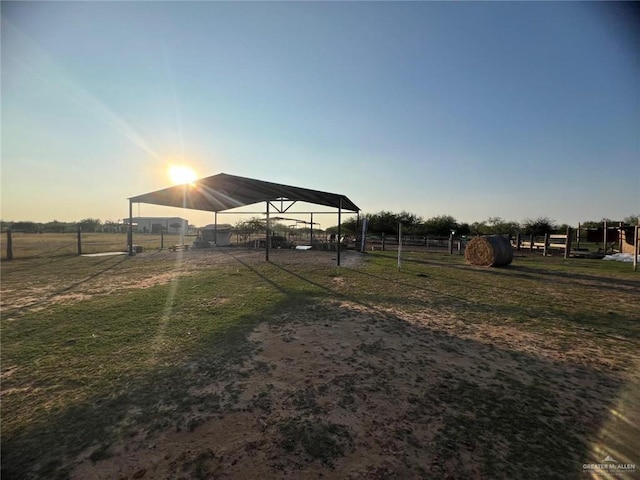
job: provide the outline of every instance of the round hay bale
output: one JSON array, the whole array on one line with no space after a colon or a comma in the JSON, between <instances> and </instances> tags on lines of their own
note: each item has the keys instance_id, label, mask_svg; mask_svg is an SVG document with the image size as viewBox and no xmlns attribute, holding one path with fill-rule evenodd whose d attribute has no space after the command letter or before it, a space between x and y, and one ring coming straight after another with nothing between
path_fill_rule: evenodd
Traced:
<instances>
[{"instance_id":1,"label":"round hay bale","mask_svg":"<svg viewBox=\"0 0 640 480\"><path fill-rule=\"evenodd\" d=\"M465 257L466 261L474 265L483 266L504 266L510 264L513 259L513 251L510 243L508 239L504 237L495 235L497 236L487 236L475 237L467 243L465 251Z\"/></svg>"}]
</instances>

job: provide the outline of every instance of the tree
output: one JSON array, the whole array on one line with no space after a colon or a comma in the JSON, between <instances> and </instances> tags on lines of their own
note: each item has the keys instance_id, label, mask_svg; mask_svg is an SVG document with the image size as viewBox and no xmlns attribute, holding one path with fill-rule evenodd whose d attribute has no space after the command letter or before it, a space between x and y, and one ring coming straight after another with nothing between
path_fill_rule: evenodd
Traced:
<instances>
[{"instance_id":1,"label":"tree","mask_svg":"<svg viewBox=\"0 0 640 480\"><path fill-rule=\"evenodd\" d=\"M554 221L546 217L539 217L536 219L525 219L522 225L522 229L524 234L531 235L540 235L551 234L558 228Z\"/></svg>"},{"instance_id":2,"label":"tree","mask_svg":"<svg viewBox=\"0 0 640 480\"><path fill-rule=\"evenodd\" d=\"M514 221L507 221L499 217L490 217L486 222L488 232L486 234L493 235L516 235L520 231L521 227L519 223Z\"/></svg>"},{"instance_id":3,"label":"tree","mask_svg":"<svg viewBox=\"0 0 640 480\"><path fill-rule=\"evenodd\" d=\"M265 221L256 217L246 220L241 220L236 223L234 227L237 234L242 236L244 243L248 240L249 236L256 233L264 232L266 229L265 225L266 223Z\"/></svg>"},{"instance_id":4,"label":"tree","mask_svg":"<svg viewBox=\"0 0 640 480\"><path fill-rule=\"evenodd\" d=\"M12 223L10 228L15 231L19 232L30 233L38 233L41 229L41 225L35 222L29 221L20 221L16 222L12 222Z\"/></svg>"},{"instance_id":5,"label":"tree","mask_svg":"<svg viewBox=\"0 0 640 480\"><path fill-rule=\"evenodd\" d=\"M43 225L43 231L45 232L58 233L62 233L72 229L72 227L69 223L61 222L54 220Z\"/></svg>"},{"instance_id":6,"label":"tree","mask_svg":"<svg viewBox=\"0 0 640 480\"><path fill-rule=\"evenodd\" d=\"M471 226L467 223L462 223L458 224L457 234L464 236L470 235L471 231Z\"/></svg>"},{"instance_id":7,"label":"tree","mask_svg":"<svg viewBox=\"0 0 640 480\"><path fill-rule=\"evenodd\" d=\"M95 232L96 230L102 223L100 219L86 218L88 219L84 219L77 223L77 226L81 228L83 232Z\"/></svg>"},{"instance_id":8,"label":"tree","mask_svg":"<svg viewBox=\"0 0 640 480\"><path fill-rule=\"evenodd\" d=\"M397 223L402 224L404 234L413 235L417 235L421 234L424 229L424 220L419 216L415 214L403 211L397 216Z\"/></svg>"},{"instance_id":9,"label":"tree","mask_svg":"<svg viewBox=\"0 0 640 480\"><path fill-rule=\"evenodd\" d=\"M358 229L357 220L356 218L350 218L342 222L341 227L341 233L344 235L359 235ZM338 225L326 228L326 233L333 234L338 234ZM372 229L368 228L369 232Z\"/></svg>"},{"instance_id":10,"label":"tree","mask_svg":"<svg viewBox=\"0 0 640 480\"><path fill-rule=\"evenodd\" d=\"M428 235L446 236L450 235L451 231L458 231L458 224L455 218L451 216L447 215L441 215L428 219L424 224L424 230Z\"/></svg>"},{"instance_id":11,"label":"tree","mask_svg":"<svg viewBox=\"0 0 640 480\"><path fill-rule=\"evenodd\" d=\"M399 219L398 215L387 211L382 211L375 214L366 214L365 216L368 221L368 229L372 234L383 235L381 234L393 235L397 234Z\"/></svg>"},{"instance_id":12,"label":"tree","mask_svg":"<svg viewBox=\"0 0 640 480\"><path fill-rule=\"evenodd\" d=\"M487 226L486 221L480 221L482 222L475 221L477 222L473 222L470 226L470 233L473 235L488 235L489 233L490 228L491 227Z\"/></svg>"},{"instance_id":13,"label":"tree","mask_svg":"<svg viewBox=\"0 0 640 480\"><path fill-rule=\"evenodd\" d=\"M594 229L601 228L604 224L600 221L601 222L595 221L585 221L580 223L581 228Z\"/></svg>"},{"instance_id":14,"label":"tree","mask_svg":"<svg viewBox=\"0 0 640 480\"><path fill-rule=\"evenodd\" d=\"M287 233L289 229L288 226L283 223L275 221L270 222L270 230L272 234L277 234L281 236L286 236Z\"/></svg>"}]
</instances>

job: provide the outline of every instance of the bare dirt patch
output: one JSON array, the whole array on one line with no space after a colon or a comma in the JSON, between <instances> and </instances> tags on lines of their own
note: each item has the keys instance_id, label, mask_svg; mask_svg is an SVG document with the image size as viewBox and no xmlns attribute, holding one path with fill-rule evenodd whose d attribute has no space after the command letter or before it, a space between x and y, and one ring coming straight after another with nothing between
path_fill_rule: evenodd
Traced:
<instances>
[{"instance_id":1,"label":"bare dirt patch","mask_svg":"<svg viewBox=\"0 0 640 480\"><path fill-rule=\"evenodd\" d=\"M226 408L194 419L187 427L140 435L109 448L102 459L91 459L91 450L79 457L71 479L132 478L285 478L314 479L497 478L529 471L531 478L551 478L559 472L578 471L589 453L579 447L596 425L604 424L603 433L613 434L606 421L612 403L624 417L633 418L638 412L637 379L623 372L601 372L613 354L597 351L604 364L593 359L586 344L564 354L553 341L509 327L474 326L452 316L438 316L436 312L404 313L398 309L383 310L358 303L334 301L311 305L298 311L284 312L270 324L262 323L250 336L257 349L255 355L233 373L232 381L216 383L190 393L228 399ZM577 446L574 451L553 452L554 443ZM611 402L615 392L634 398L625 402ZM629 427L630 438L638 432ZM606 443L608 438L589 439ZM540 458L550 461L540 465Z\"/></svg>"}]
</instances>

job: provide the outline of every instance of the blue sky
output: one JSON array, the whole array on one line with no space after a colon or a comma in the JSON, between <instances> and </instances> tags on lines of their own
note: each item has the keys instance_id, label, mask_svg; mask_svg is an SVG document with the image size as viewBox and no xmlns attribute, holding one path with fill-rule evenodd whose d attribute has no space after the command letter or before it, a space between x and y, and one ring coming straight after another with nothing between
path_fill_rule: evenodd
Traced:
<instances>
[{"instance_id":1,"label":"blue sky","mask_svg":"<svg viewBox=\"0 0 640 480\"><path fill-rule=\"evenodd\" d=\"M202 176L226 173L345 194L365 212L405 210L428 218L446 213L468 223L497 216L516 221L543 216L568 224L605 217L616 220L640 212L640 41L637 12L631 4L529 2L332 2L328 3L262 2L2 2L2 218L6 220L69 221L90 217L115 220L128 216L128 197L169 186L168 164L189 164ZM181 215L197 225L211 223L213 214L141 205L141 215ZM337 223L333 217L324 217L325 227Z\"/></svg>"}]
</instances>

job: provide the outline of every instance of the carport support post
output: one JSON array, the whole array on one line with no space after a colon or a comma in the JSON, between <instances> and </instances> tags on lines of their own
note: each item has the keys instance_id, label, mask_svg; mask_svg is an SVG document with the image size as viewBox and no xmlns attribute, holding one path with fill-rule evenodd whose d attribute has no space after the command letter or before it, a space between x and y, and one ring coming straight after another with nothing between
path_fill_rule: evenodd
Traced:
<instances>
[{"instance_id":1,"label":"carport support post","mask_svg":"<svg viewBox=\"0 0 640 480\"><path fill-rule=\"evenodd\" d=\"M217 237L217 212L218 211L214 212L214 243L217 248L217 242L218 238Z\"/></svg>"},{"instance_id":2,"label":"carport support post","mask_svg":"<svg viewBox=\"0 0 640 480\"><path fill-rule=\"evenodd\" d=\"M356 241L356 245L355 247L356 251L362 251L360 239L359 234L361 232L361 228L359 211L357 212L356 213L356 224L355 231Z\"/></svg>"},{"instance_id":3,"label":"carport support post","mask_svg":"<svg viewBox=\"0 0 640 480\"><path fill-rule=\"evenodd\" d=\"M265 244L266 250L266 259L267 263L269 261L270 245L270 241L269 222L270 224L269 215L269 201L267 201L266 204L266 240Z\"/></svg>"},{"instance_id":4,"label":"carport support post","mask_svg":"<svg viewBox=\"0 0 640 480\"><path fill-rule=\"evenodd\" d=\"M132 223L133 211L133 204L132 200L129 200L129 214L128 237L128 254L129 256L133 256L133 227Z\"/></svg>"}]
</instances>

